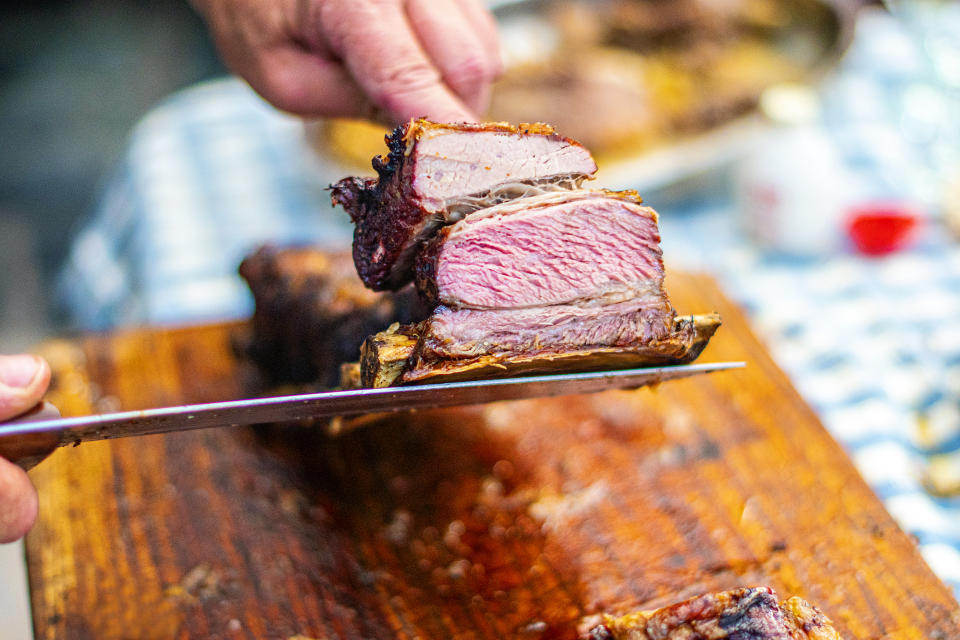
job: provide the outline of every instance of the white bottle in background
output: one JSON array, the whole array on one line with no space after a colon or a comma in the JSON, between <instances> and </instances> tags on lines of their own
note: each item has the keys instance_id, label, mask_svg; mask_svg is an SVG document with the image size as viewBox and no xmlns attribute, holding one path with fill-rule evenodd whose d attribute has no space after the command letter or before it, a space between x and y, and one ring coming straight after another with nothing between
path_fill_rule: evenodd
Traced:
<instances>
[{"instance_id":1,"label":"white bottle in background","mask_svg":"<svg viewBox=\"0 0 960 640\"><path fill-rule=\"evenodd\" d=\"M735 191L742 226L747 235L763 248L792 255L815 256L838 252L845 247L844 219L850 205L859 199L862 190L855 176L845 168L835 144L819 124L819 99L811 88L800 85L781 85L768 89L761 98L760 111L771 124L771 130L741 162L735 174Z\"/></svg>"}]
</instances>

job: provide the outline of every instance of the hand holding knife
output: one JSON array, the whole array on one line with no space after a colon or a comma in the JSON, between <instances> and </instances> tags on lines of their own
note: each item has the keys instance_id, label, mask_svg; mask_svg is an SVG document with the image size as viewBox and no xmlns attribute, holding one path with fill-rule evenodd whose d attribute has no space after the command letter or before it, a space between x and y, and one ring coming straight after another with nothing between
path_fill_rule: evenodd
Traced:
<instances>
[{"instance_id":1,"label":"hand holding knife","mask_svg":"<svg viewBox=\"0 0 960 640\"><path fill-rule=\"evenodd\" d=\"M35 356L25 355L0 355L0 422L23 414L38 403L46 391L51 377L51 370L46 361ZM0 544L12 542L23 536L35 520L38 508L38 494L22 469L4 459L0 452ZM10 456L18 460L41 450L35 437L28 437L16 443L9 443L11 447ZM45 434L38 438L49 440L50 436ZM44 455L52 450L52 444L42 454Z\"/></svg>"}]
</instances>

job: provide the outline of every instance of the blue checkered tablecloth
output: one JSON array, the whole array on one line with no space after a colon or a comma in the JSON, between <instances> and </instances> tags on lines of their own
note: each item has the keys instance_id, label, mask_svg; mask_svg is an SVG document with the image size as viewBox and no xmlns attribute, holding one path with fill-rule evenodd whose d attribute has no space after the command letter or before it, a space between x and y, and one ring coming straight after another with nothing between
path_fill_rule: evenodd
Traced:
<instances>
[{"instance_id":1,"label":"blue checkered tablecloth","mask_svg":"<svg viewBox=\"0 0 960 640\"><path fill-rule=\"evenodd\" d=\"M342 169L325 163L305 142L301 120L278 113L236 78L209 82L175 95L146 116L131 133L125 154L105 190L94 215L78 235L59 280L58 297L75 325L90 330L136 323L167 324L240 317L251 311L251 301L235 270L245 255L262 243L347 246L353 235L347 214L333 211L325 187L342 176Z\"/></svg>"},{"instance_id":2,"label":"blue checkered tablecloth","mask_svg":"<svg viewBox=\"0 0 960 640\"><path fill-rule=\"evenodd\" d=\"M778 257L759 252L739 239L729 225L729 210L705 210L660 220L665 254L676 264L713 272L729 294L742 304L779 365L784 368L802 396L812 405L829 431L849 452L856 466L902 527L917 538L921 551L933 569L960 594L960 497L944 497L960 488L960 248L949 242L877 260L848 256L817 260Z\"/></svg>"},{"instance_id":3,"label":"blue checkered tablecloth","mask_svg":"<svg viewBox=\"0 0 960 640\"><path fill-rule=\"evenodd\" d=\"M960 248L934 222L912 250L882 259L861 258L849 252L816 259L787 258L765 253L746 241L737 229L735 205L719 193L705 202L661 209L665 256L675 266L704 269L716 275L728 293L743 304L772 353L904 529L915 536L930 566L960 594L960 497L947 497L960 486ZM181 324L246 316L252 308L251 298L236 274L237 264L253 247L266 242L347 246L352 229L344 213L331 209L324 187L346 172L315 154L304 139L302 122L271 109L238 80L224 79L186 90L157 107L132 132L126 154L106 188L97 209L79 235L60 278L59 297L77 327L103 330L123 324ZM895 73L913 73L903 62L903 41L890 40L895 27L890 19L870 13L867 22L873 36L859 34L843 70L827 89L835 103L828 115L841 146L885 190L896 188L921 201L930 194L930 180L919 156L903 171L889 152L892 144L903 146L882 110Z\"/></svg>"}]
</instances>

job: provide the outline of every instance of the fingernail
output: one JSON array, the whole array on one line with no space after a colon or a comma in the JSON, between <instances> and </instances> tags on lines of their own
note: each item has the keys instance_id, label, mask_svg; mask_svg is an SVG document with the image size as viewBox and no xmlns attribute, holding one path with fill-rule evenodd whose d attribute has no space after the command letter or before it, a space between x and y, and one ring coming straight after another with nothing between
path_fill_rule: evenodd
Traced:
<instances>
[{"instance_id":1,"label":"fingernail","mask_svg":"<svg viewBox=\"0 0 960 640\"><path fill-rule=\"evenodd\" d=\"M28 386L36 376L40 366L40 362L37 357L30 355L20 355L6 356L0 355L0 384L13 388L24 388Z\"/></svg>"}]
</instances>

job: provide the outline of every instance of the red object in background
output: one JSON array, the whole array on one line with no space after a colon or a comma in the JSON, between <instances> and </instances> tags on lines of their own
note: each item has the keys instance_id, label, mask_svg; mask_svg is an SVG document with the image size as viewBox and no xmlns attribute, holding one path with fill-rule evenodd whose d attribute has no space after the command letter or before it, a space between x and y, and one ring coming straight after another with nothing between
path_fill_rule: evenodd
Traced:
<instances>
[{"instance_id":1,"label":"red object in background","mask_svg":"<svg viewBox=\"0 0 960 640\"><path fill-rule=\"evenodd\" d=\"M857 207L850 212L847 225L848 234L857 249L861 253L873 256L885 255L904 248L910 241L921 220L921 216L909 206L888 203Z\"/></svg>"}]
</instances>

